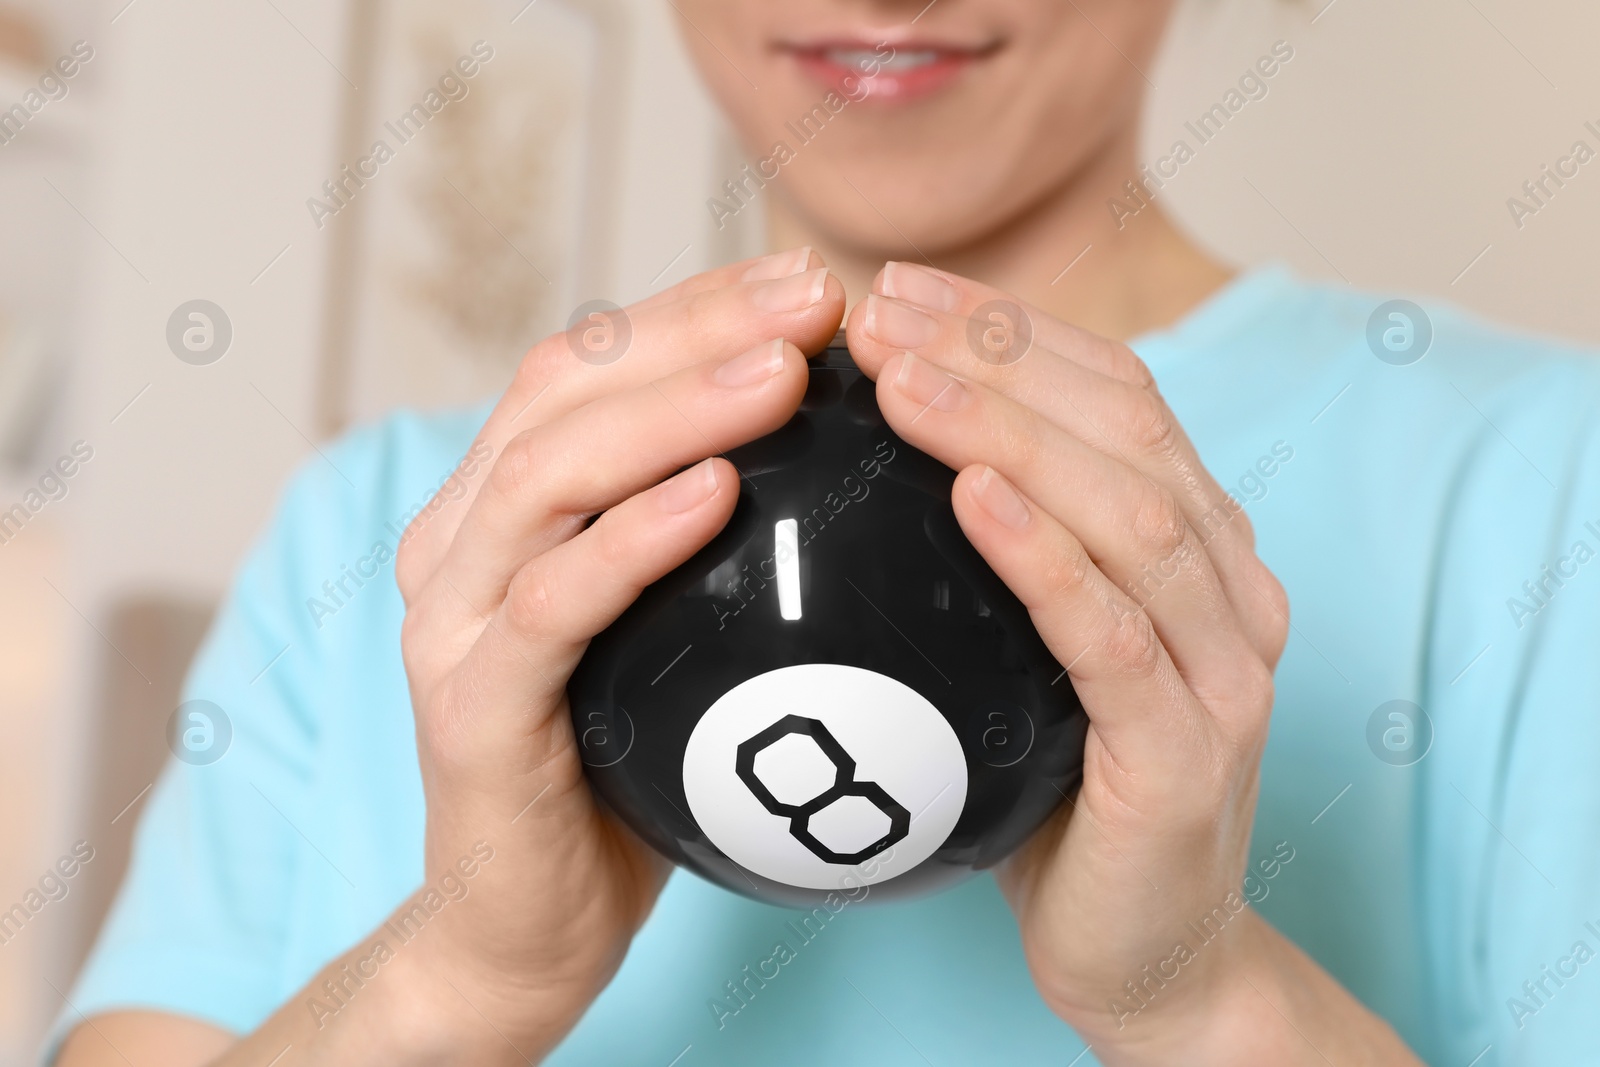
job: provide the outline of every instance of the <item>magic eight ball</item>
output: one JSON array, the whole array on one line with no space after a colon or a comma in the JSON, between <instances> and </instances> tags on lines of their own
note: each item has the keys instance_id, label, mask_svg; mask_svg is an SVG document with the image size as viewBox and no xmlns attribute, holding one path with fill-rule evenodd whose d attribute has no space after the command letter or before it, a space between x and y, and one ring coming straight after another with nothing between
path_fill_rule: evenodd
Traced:
<instances>
[{"instance_id":1,"label":"magic eight ball","mask_svg":"<svg viewBox=\"0 0 1600 1067\"><path fill-rule=\"evenodd\" d=\"M1063 671L1017 599L965 538L950 506L954 471L895 436L877 408L873 382L858 371L840 339L812 364L807 392L797 414L780 430L727 454L742 476L740 498L726 528L693 558L652 586L590 646L568 686L573 722L586 772L601 801L645 841L677 863L735 892L782 904L813 905L835 891L869 884L878 899L922 893L994 865L1022 844L1072 791L1080 777L1087 719Z\"/></svg>"}]
</instances>

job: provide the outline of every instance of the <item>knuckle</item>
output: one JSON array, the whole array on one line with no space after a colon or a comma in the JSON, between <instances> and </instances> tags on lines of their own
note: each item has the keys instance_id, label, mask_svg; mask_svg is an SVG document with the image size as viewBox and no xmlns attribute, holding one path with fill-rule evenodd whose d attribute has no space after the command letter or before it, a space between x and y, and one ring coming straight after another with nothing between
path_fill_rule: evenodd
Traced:
<instances>
[{"instance_id":1,"label":"knuckle","mask_svg":"<svg viewBox=\"0 0 1600 1067\"><path fill-rule=\"evenodd\" d=\"M1230 772L1235 773L1257 762L1265 745L1275 698L1275 683L1271 669L1256 656L1247 654L1241 657L1245 662L1236 669L1229 683L1229 693L1217 706L1218 745L1219 757L1224 759Z\"/></svg>"},{"instance_id":2,"label":"knuckle","mask_svg":"<svg viewBox=\"0 0 1600 1067\"><path fill-rule=\"evenodd\" d=\"M590 530L591 538L588 547L594 574L608 576L624 576L630 582L632 573L638 569L639 555L637 548L619 529L613 521L599 521ZM614 520L620 516L609 516Z\"/></svg>"},{"instance_id":3,"label":"knuckle","mask_svg":"<svg viewBox=\"0 0 1600 1067\"><path fill-rule=\"evenodd\" d=\"M1286 589L1282 583L1264 563L1256 559L1254 566L1256 573L1252 578L1253 584L1279 622L1282 629L1287 630L1290 605Z\"/></svg>"},{"instance_id":4,"label":"knuckle","mask_svg":"<svg viewBox=\"0 0 1600 1067\"><path fill-rule=\"evenodd\" d=\"M400 540L395 553L395 568L396 582L406 605L414 604L425 584L427 577L425 559L417 537L413 536L410 523Z\"/></svg>"},{"instance_id":5,"label":"knuckle","mask_svg":"<svg viewBox=\"0 0 1600 1067\"><path fill-rule=\"evenodd\" d=\"M1265 631L1271 655L1275 657L1281 654L1289 635L1290 602L1287 592L1281 581L1262 563L1256 563L1259 574L1251 579L1253 586L1266 605Z\"/></svg>"},{"instance_id":6,"label":"knuckle","mask_svg":"<svg viewBox=\"0 0 1600 1067\"><path fill-rule=\"evenodd\" d=\"M724 321L727 317L723 291L714 289L696 292L677 305L680 326L687 337L714 339L724 334Z\"/></svg>"},{"instance_id":7,"label":"knuckle","mask_svg":"<svg viewBox=\"0 0 1600 1067\"><path fill-rule=\"evenodd\" d=\"M401 624L400 641L403 659L410 663L424 647L423 634L426 624L421 608L414 607L405 612Z\"/></svg>"},{"instance_id":8,"label":"knuckle","mask_svg":"<svg viewBox=\"0 0 1600 1067\"><path fill-rule=\"evenodd\" d=\"M527 636L540 636L549 629L556 601L556 591L553 587L553 577L545 567L527 568L513 579L502 608L506 623L515 633Z\"/></svg>"},{"instance_id":9,"label":"knuckle","mask_svg":"<svg viewBox=\"0 0 1600 1067\"><path fill-rule=\"evenodd\" d=\"M1005 460L1006 470L1015 472L1020 476L1038 473L1049 473L1052 461L1052 450L1049 434L1040 431L1040 422L1032 412L1023 410L1019 419L1005 419L1000 425L995 443Z\"/></svg>"},{"instance_id":10,"label":"knuckle","mask_svg":"<svg viewBox=\"0 0 1600 1067\"><path fill-rule=\"evenodd\" d=\"M532 398L568 369L568 363L572 358L566 331L551 334L528 350L518 364L513 377L512 392Z\"/></svg>"},{"instance_id":11,"label":"knuckle","mask_svg":"<svg viewBox=\"0 0 1600 1067\"><path fill-rule=\"evenodd\" d=\"M1164 559L1176 552L1184 545L1188 535L1187 520L1175 494L1164 487L1145 481L1134 517L1133 532L1136 543Z\"/></svg>"},{"instance_id":12,"label":"knuckle","mask_svg":"<svg viewBox=\"0 0 1600 1067\"><path fill-rule=\"evenodd\" d=\"M1142 390L1152 390L1155 386L1155 378L1146 363L1125 344L1114 343L1111 348L1111 362L1116 374Z\"/></svg>"},{"instance_id":13,"label":"knuckle","mask_svg":"<svg viewBox=\"0 0 1600 1067\"><path fill-rule=\"evenodd\" d=\"M1136 679L1149 678L1157 672L1161 661L1161 647L1154 627L1147 614L1140 610L1126 609L1117 612L1117 617L1108 632L1104 645L1109 660L1119 671Z\"/></svg>"},{"instance_id":14,"label":"knuckle","mask_svg":"<svg viewBox=\"0 0 1600 1067\"><path fill-rule=\"evenodd\" d=\"M1198 509L1204 509L1198 519L1192 524L1202 547L1207 546L1242 521L1248 523L1243 507L1232 495L1225 493L1220 497L1202 497L1198 503ZM1253 536L1247 526L1240 528L1242 535L1247 539Z\"/></svg>"},{"instance_id":15,"label":"knuckle","mask_svg":"<svg viewBox=\"0 0 1600 1067\"><path fill-rule=\"evenodd\" d=\"M1157 456L1171 455L1177 450L1180 438L1180 433L1177 421L1168 407L1157 395L1147 391L1140 391L1132 398L1132 410L1130 414L1131 432L1134 445L1145 454Z\"/></svg>"},{"instance_id":16,"label":"knuckle","mask_svg":"<svg viewBox=\"0 0 1600 1067\"><path fill-rule=\"evenodd\" d=\"M1050 556L1044 578L1044 584L1058 599L1069 600L1078 598L1088 586L1093 565L1088 555L1080 546L1069 552L1054 553Z\"/></svg>"},{"instance_id":17,"label":"knuckle","mask_svg":"<svg viewBox=\"0 0 1600 1067\"><path fill-rule=\"evenodd\" d=\"M489 486L496 496L517 498L527 491L527 486L546 466L542 461L544 436L537 428L520 432L507 443L490 471Z\"/></svg>"},{"instance_id":18,"label":"knuckle","mask_svg":"<svg viewBox=\"0 0 1600 1067\"><path fill-rule=\"evenodd\" d=\"M436 602L436 592L430 587L421 594L419 605L405 612L401 620L400 643L401 659L412 687L422 687L423 692L431 689L441 677L448 673L452 665L452 650Z\"/></svg>"}]
</instances>

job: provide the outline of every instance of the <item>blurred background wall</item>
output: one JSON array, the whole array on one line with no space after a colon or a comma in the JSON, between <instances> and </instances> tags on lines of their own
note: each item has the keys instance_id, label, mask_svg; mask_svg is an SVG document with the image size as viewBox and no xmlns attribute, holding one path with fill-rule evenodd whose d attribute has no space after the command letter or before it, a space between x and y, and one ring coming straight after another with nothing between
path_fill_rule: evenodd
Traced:
<instances>
[{"instance_id":1,"label":"blurred background wall","mask_svg":"<svg viewBox=\"0 0 1600 1067\"><path fill-rule=\"evenodd\" d=\"M165 749L164 731L188 655L291 466L340 429L396 407L464 403L498 388L523 350L591 296L626 302L761 244L755 212L718 233L703 206L738 158L684 62L662 0L246 0L0 0L0 107L29 109L0 130L0 860L0 911L24 899L55 861L86 840L96 856L68 890L0 944L0 1064L30 1062L121 873L127 835ZM1450 300L1528 329L1600 342L1600 303L1592 299L1600 224L1600 160L1585 167L1536 213L1516 220L1506 204L1581 139L1600 144L1600 72L1587 51L1600 34L1600 8L1583 0L1189 0L1150 80L1147 152L1155 160L1280 40L1295 58L1157 194L1205 242L1236 263L1284 259L1305 273L1424 301ZM324 189L478 41L493 52L456 99L367 180L334 200Z\"/></svg>"}]
</instances>

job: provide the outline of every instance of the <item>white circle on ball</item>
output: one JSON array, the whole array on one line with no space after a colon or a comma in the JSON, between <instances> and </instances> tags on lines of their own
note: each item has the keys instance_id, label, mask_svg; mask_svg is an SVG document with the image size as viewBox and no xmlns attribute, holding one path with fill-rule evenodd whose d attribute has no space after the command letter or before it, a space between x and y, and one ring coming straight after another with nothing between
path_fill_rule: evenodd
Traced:
<instances>
[{"instance_id":1,"label":"white circle on ball","mask_svg":"<svg viewBox=\"0 0 1600 1067\"><path fill-rule=\"evenodd\" d=\"M692 815L711 843L742 867L775 881L801 888L833 890L885 882L916 867L944 845L963 811L968 785L966 758L956 732L933 704L907 685L874 671L837 664L804 664L773 670L743 681L714 702L697 723L686 746L683 769L685 791ZM829 778L840 752L846 757L842 772ZM739 766L742 745L747 759L743 778Z\"/></svg>"}]
</instances>

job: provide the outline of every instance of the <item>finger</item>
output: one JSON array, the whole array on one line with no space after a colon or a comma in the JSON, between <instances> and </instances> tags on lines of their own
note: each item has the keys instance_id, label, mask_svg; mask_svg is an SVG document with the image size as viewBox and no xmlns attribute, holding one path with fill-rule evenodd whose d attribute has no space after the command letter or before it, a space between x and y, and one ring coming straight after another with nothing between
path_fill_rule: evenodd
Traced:
<instances>
[{"instance_id":1,"label":"finger","mask_svg":"<svg viewBox=\"0 0 1600 1067\"><path fill-rule=\"evenodd\" d=\"M966 536L1025 605L1042 638L1065 666L1097 736L1119 768L1132 776L1177 782L1189 780L1198 765L1209 763L1215 746L1206 715L1190 694L1149 616L1117 589L1096 564L1090 551L1070 530L991 467L979 463L960 471L952 492L952 504Z\"/></svg>"},{"instance_id":2,"label":"finger","mask_svg":"<svg viewBox=\"0 0 1600 1067\"><path fill-rule=\"evenodd\" d=\"M820 256L808 245L748 259L705 271L643 299L633 306L638 310L680 301L697 294L744 282L777 279L825 265Z\"/></svg>"},{"instance_id":3,"label":"finger","mask_svg":"<svg viewBox=\"0 0 1600 1067\"><path fill-rule=\"evenodd\" d=\"M590 517L634 495L680 468L777 429L787 421L804 395L807 379L805 358L792 346L778 339L764 342L728 362L695 364L657 381L601 397L552 422L521 433L508 444L468 510L424 598L450 605L464 599L485 615L502 601L512 577L527 561L577 534ZM436 585L448 584L450 596Z\"/></svg>"},{"instance_id":4,"label":"finger","mask_svg":"<svg viewBox=\"0 0 1600 1067\"><path fill-rule=\"evenodd\" d=\"M725 525L738 499L738 475L726 460L707 460L615 506L579 535L523 565L502 602L485 618L482 630L450 684L472 686L471 699L432 701L429 706L460 709L457 720L429 723L429 736L455 746L454 761L513 761L512 771L530 775L576 773L570 726L557 711L565 706L565 684L591 638L616 619L646 587L688 559Z\"/></svg>"},{"instance_id":5,"label":"finger","mask_svg":"<svg viewBox=\"0 0 1600 1067\"><path fill-rule=\"evenodd\" d=\"M1154 384L1149 368L1126 346L1065 322L1016 297L988 285L919 264L891 261L876 275L871 292L901 300L954 316L961 321L963 339L967 322L975 322L980 331L989 330L1016 338L1027 332L1032 345L1046 348L1097 372L1143 388ZM864 300L850 317L852 326L865 311Z\"/></svg>"},{"instance_id":6,"label":"finger","mask_svg":"<svg viewBox=\"0 0 1600 1067\"><path fill-rule=\"evenodd\" d=\"M534 347L519 367L513 383L494 408L472 447L477 454L497 457L516 434L555 419L605 394L634 388L690 365L726 360L774 337L784 337L804 353L820 351L835 334L844 309L844 286L822 267L780 278L750 281L695 293L682 300L629 312L631 340L622 355L607 364L590 364L576 356L567 334L554 334ZM397 575L402 593L410 604L437 568L465 513L485 481L480 477L468 483L460 497L439 507L429 506L427 521L409 530Z\"/></svg>"},{"instance_id":7,"label":"finger","mask_svg":"<svg viewBox=\"0 0 1600 1067\"><path fill-rule=\"evenodd\" d=\"M1253 528L1240 503L1215 480L1158 390L1102 373L1035 343L1024 357L1006 365L992 362L977 355L967 331L968 321L956 315L874 294L852 312L851 352L865 364L881 365L900 351L913 351L956 375L979 382L1044 414L1050 421L1102 453L1125 462L1173 493L1213 560L1230 601L1241 614L1254 647L1274 663L1281 648L1286 606L1281 589L1257 556Z\"/></svg>"},{"instance_id":8,"label":"finger","mask_svg":"<svg viewBox=\"0 0 1600 1067\"><path fill-rule=\"evenodd\" d=\"M1033 410L976 383L959 381L929 362L908 353L886 363L877 388L878 402L890 424L908 441L957 470L979 463L999 468L1025 494L1075 535L1098 567L1132 603L1148 613L1166 649L1202 702L1226 715L1240 675L1258 660L1203 548L1172 494L1126 464L1098 453Z\"/></svg>"},{"instance_id":9,"label":"finger","mask_svg":"<svg viewBox=\"0 0 1600 1067\"><path fill-rule=\"evenodd\" d=\"M1047 415L1052 421L1105 453L1117 455L1180 494L1192 510L1191 518L1205 533L1253 549L1253 532L1241 509L1206 470L1194 447L1159 392L1098 371L1035 342L1023 357L1007 363L982 358L973 348L965 317L874 294L858 305L850 320L859 330L851 337L852 353L863 363L880 365L902 351L913 351L956 375L976 380Z\"/></svg>"}]
</instances>

